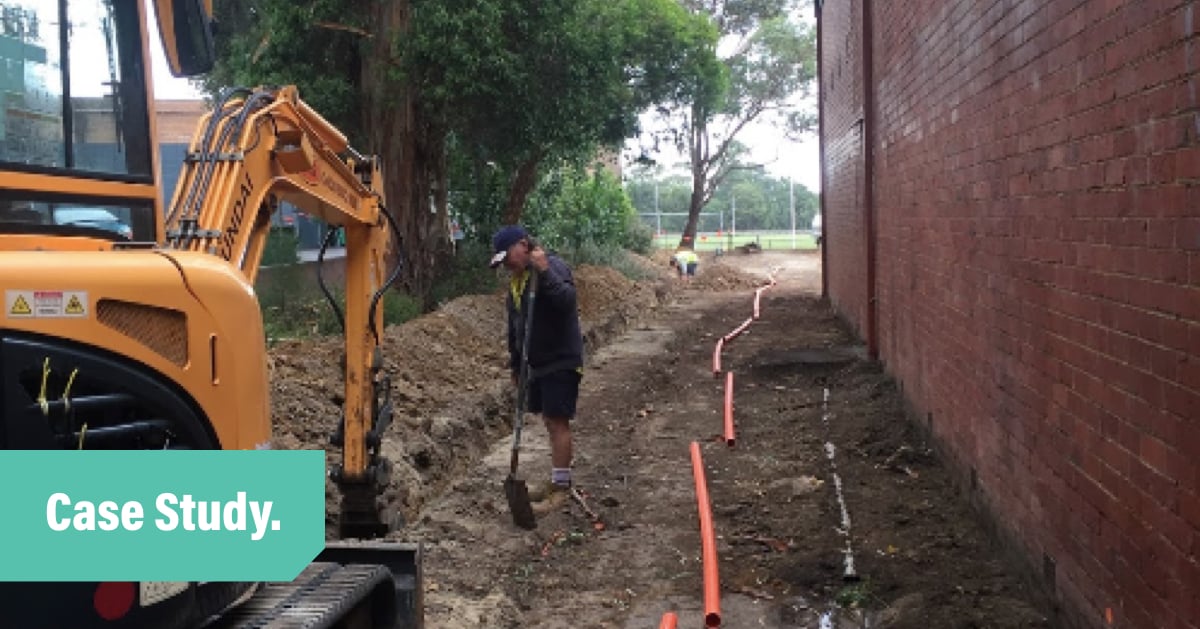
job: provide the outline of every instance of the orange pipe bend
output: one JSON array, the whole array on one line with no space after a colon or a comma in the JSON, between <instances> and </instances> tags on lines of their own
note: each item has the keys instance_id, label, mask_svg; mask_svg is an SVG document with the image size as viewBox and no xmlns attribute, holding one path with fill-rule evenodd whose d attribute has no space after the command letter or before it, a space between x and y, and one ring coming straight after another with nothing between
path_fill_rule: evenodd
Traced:
<instances>
[{"instance_id":1,"label":"orange pipe bend","mask_svg":"<svg viewBox=\"0 0 1200 629\"><path fill-rule=\"evenodd\" d=\"M717 341L713 355L713 372L715 378L721 373L721 354L725 340L723 337Z\"/></svg>"},{"instance_id":2,"label":"orange pipe bend","mask_svg":"<svg viewBox=\"0 0 1200 629\"><path fill-rule=\"evenodd\" d=\"M724 416L725 440L728 446L732 447L735 443L734 423L733 414L733 371L726 372L726 378L724 402Z\"/></svg>"},{"instance_id":3,"label":"orange pipe bend","mask_svg":"<svg viewBox=\"0 0 1200 629\"><path fill-rule=\"evenodd\" d=\"M673 612L666 612L663 616L658 629L677 629L677 615Z\"/></svg>"},{"instance_id":4,"label":"orange pipe bend","mask_svg":"<svg viewBox=\"0 0 1200 629\"><path fill-rule=\"evenodd\" d=\"M711 508L701 456L700 444L694 440L691 444L691 456L700 527L701 540L705 621L705 628L720 627L721 619L719 594L718 562Z\"/></svg>"}]
</instances>

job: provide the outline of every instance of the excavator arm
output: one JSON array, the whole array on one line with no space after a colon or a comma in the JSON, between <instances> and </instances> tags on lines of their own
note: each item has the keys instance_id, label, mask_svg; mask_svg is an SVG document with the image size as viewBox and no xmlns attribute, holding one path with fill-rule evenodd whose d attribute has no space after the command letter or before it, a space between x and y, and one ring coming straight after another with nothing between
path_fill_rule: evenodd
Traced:
<instances>
[{"instance_id":1,"label":"excavator arm","mask_svg":"<svg viewBox=\"0 0 1200 629\"><path fill-rule=\"evenodd\" d=\"M273 215L283 201L344 230L346 247L345 313L337 312L345 333L343 418L330 443L342 447L342 462L330 471L342 492L341 523L342 537L376 537L394 528L393 516L382 513L376 499L390 479L390 464L380 453L381 438L393 418L387 377L382 372L382 298L399 272L398 266L387 274L387 261L399 240L398 226L386 203L378 159L363 156L349 146L346 137L300 99L295 86L233 91L202 118L192 139L165 222L165 249L208 253L231 263L252 285L257 277ZM335 311L338 303L326 292Z\"/></svg>"}]
</instances>

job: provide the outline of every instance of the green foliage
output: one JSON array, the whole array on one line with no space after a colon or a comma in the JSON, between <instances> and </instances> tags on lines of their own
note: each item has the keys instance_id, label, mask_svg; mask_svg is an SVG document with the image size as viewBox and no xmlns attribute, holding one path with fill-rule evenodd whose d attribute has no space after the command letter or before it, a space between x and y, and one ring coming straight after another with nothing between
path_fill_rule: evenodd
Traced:
<instances>
[{"instance_id":1,"label":"green foliage","mask_svg":"<svg viewBox=\"0 0 1200 629\"><path fill-rule=\"evenodd\" d=\"M265 329L269 339L338 335L343 334L340 324L326 297L300 264L287 264L272 269L268 275L262 276L256 286ZM415 297L390 289L380 301L385 326L401 324L422 314L421 301ZM344 290L338 286L330 286L330 291L344 318L345 314Z\"/></svg>"},{"instance_id":2,"label":"green foliage","mask_svg":"<svg viewBox=\"0 0 1200 629\"><path fill-rule=\"evenodd\" d=\"M542 150L551 155L593 153L598 145L616 145L635 129L637 112L654 103L689 97L696 70L715 65L716 31L705 20L694 17L670 0L413 0L413 36L399 42L405 57L404 70L419 88L430 115L444 121L447 127L485 148L489 158L503 164L520 161Z\"/></svg>"},{"instance_id":3,"label":"green foliage","mask_svg":"<svg viewBox=\"0 0 1200 629\"><path fill-rule=\"evenodd\" d=\"M296 85L303 99L359 147L370 151L404 139L407 131L432 140L418 147L403 145L418 157L417 183L433 182L435 165L446 164L446 189L451 211L473 243L486 244L510 201L518 212L541 169L584 163L606 148L615 148L638 131L639 115L652 106L678 107L695 102L717 103L727 90L729 73L716 57L718 30L707 16L691 12L672 0L309 0L216 0L218 64L202 85L214 98L231 86ZM562 210L543 209L544 221L561 238L645 248L645 229L624 218L630 203L599 184L589 192L576 185ZM460 256L440 274L439 299L482 282ZM411 116L386 117L393 101L399 109L405 96L413 96ZM405 25L375 18L403 5ZM389 182L401 181L400 163L384 162ZM590 212L603 205L612 210L584 215L575 228L570 211ZM434 256L412 259L405 273L422 273L415 268ZM406 216L427 216L424 204ZM420 224L412 232L428 233Z\"/></svg>"},{"instance_id":4,"label":"green foliage","mask_svg":"<svg viewBox=\"0 0 1200 629\"><path fill-rule=\"evenodd\" d=\"M460 296L476 294L489 294L501 287L497 279L497 272L487 267L487 263L491 256L490 244L469 240L461 243L447 268L441 270L432 288L432 296L435 303L444 303Z\"/></svg>"},{"instance_id":5,"label":"green foliage","mask_svg":"<svg viewBox=\"0 0 1200 629\"><path fill-rule=\"evenodd\" d=\"M271 266L296 263L299 259L298 251L299 241L294 230L290 228L272 228L269 232L263 251L261 266Z\"/></svg>"},{"instance_id":6,"label":"green foliage","mask_svg":"<svg viewBox=\"0 0 1200 629\"><path fill-rule=\"evenodd\" d=\"M218 58L216 68L201 80L201 87L213 97L230 87L240 87L296 85L302 98L325 118L348 135L355 144L363 144L359 71L363 29L368 29L366 3L361 0L311 0L301 3L290 0L214 0L216 27L214 37Z\"/></svg>"},{"instance_id":7,"label":"green foliage","mask_svg":"<svg viewBox=\"0 0 1200 629\"><path fill-rule=\"evenodd\" d=\"M692 15L671 0L413 0L413 35L399 42L405 60L404 73L419 88L424 104L422 110L450 132L452 187L464 222L479 226L483 234L500 221L490 214L501 211L515 189L527 184L515 176L522 167L535 170L542 164L558 165L592 159L603 147L615 148L638 131L638 114L653 104L685 102L717 81L716 32L705 17Z\"/></svg>"},{"instance_id":8,"label":"green foliage","mask_svg":"<svg viewBox=\"0 0 1200 629\"><path fill-rule=\"evenodd\" d=\"M632 258L627 250L616 244L599 244L592 241L585 241L557 251L562 258L573 266L584 265L606 266L614 269L631 279L637 281L651 279L656 276L655 272L647 268Z\"/></svg>"},{"instance_id":9,"label":"green foliage","mask_svg":"<svg viewBox=\"0 0 1200 629\"><path fill-rule=\"evenodd\" d=\"M561 169L547 175L528 203L524 223L549 247L571 248L586 243L627 247L633 244L636 239L634 228L637 223L636 211L620 183L609 171L600 168L593 175L581 169Z\"/></svg>"}]
</instances>

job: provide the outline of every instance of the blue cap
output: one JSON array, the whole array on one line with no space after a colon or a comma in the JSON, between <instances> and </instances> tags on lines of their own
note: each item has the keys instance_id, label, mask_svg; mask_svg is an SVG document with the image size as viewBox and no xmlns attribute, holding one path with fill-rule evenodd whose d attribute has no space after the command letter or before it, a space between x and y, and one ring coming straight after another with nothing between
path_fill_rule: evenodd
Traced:
<instances>
[{"instance_id":1,"label":"blue cap","mask_svg":"<svg viewBox=\"0 0 1200 629\"><path fill-rule=\"evenodd\" d=\"M494 234L492 241L494 254L489 263L489 268L495 268L504 261L507 254L507 250L514 244L529 236L527 232L521 225L510 225L503 227Z\"/></svg>"}]
</instances>

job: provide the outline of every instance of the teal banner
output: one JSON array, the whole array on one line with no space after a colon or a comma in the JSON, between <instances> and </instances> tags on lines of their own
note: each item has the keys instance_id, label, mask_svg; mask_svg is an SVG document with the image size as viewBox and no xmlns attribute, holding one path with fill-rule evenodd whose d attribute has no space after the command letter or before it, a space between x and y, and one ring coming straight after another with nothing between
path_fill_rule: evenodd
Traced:
<instances>
[{"instance_id":1,"label":"teal banner","mask_svg":"<svg viewBox=\"0 0 1200 629\"><path fill-rule=\"evenodd\" d=\"M325 457L323 451L86 451L0 451L0 581L292 581L325 545Z\"/></svg>"}]
</instances>

